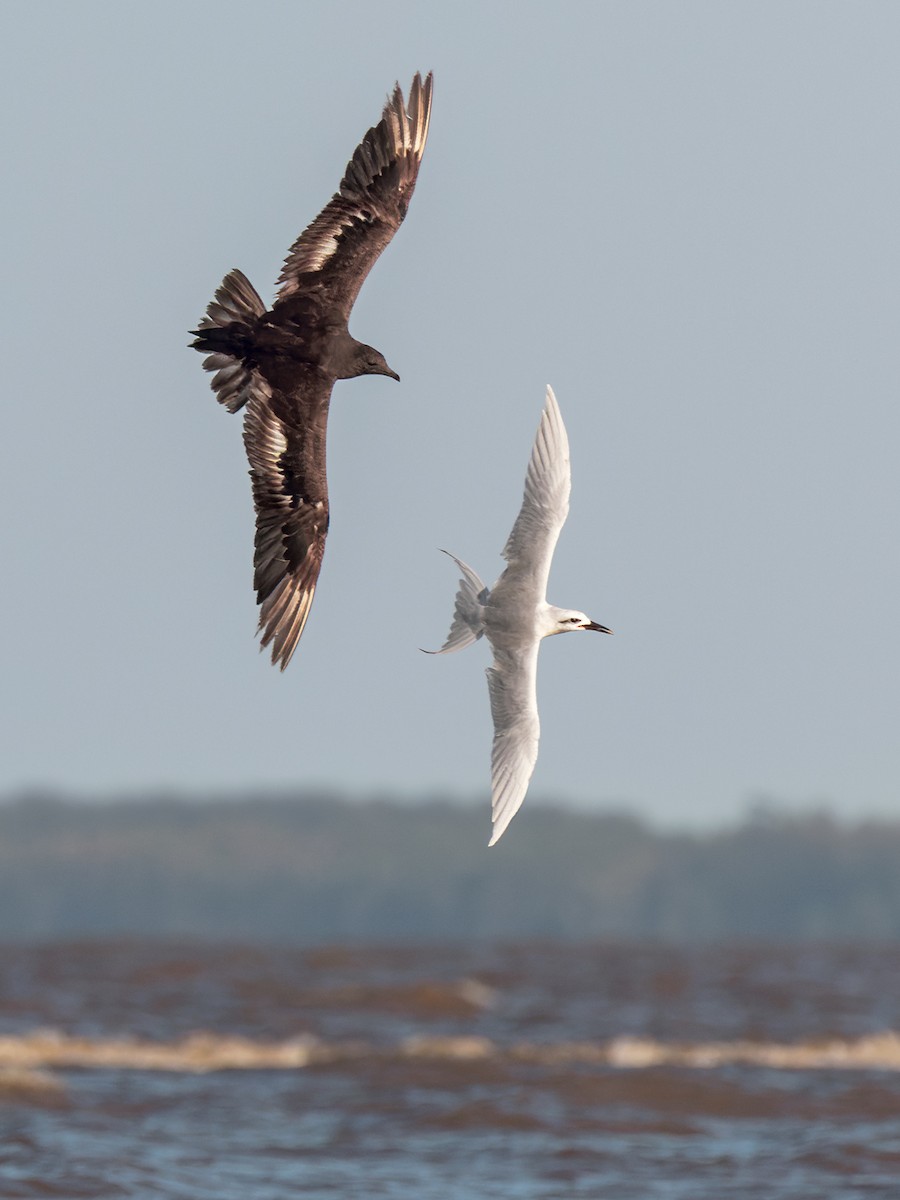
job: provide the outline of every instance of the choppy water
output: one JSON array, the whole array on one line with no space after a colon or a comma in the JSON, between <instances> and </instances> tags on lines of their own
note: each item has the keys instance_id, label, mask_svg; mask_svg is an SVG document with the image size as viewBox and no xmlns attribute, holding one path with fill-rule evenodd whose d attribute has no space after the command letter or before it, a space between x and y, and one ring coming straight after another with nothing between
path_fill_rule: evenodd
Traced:
<instances>
[{"instance_id":1,"label":"choppy water","mask_svg":"<svg viewBox=\"0 0 900 1200\"><path fill-rule=\"evenodd\" d=\"M900 947L709 948L690 950L640 946L521 946L291 950L120 942L4 948L0 957L0 1196L165 1200L264 1200L375 1197L433 1200L614 1198L824 1200L900 1196L900 1031Z\"/></svg>"}]
</instances>

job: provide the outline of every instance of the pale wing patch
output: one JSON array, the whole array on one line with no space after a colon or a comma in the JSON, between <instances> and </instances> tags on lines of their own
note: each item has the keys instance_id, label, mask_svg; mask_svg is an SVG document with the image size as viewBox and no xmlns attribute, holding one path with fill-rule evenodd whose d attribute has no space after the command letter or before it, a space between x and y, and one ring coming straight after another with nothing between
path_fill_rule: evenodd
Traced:
<instances>
[{"instance_id":1,"label":"pale wing patch","mask_svg":"<svg viewBox=\"0 0 900 1200\"><path fill-rule=\"evenodd\" d=\"M366 226L374 223L372 211L349 203L340 195L333 198L323 211L292 246L286 258L279 280L279 298L283 299L297 292L300 287L300 276L321 270L336 253L344 233L355 226Z\"/></svg>"},{"instance_id":2,"label":"pale wing patch","mask_svg":"<svg viewBox=\"0 0 900 1200\"><path fill-rule=\"evenodd\" d=\"M327 504L323 500L309 501L299 492L303 482L285 465L290 451L290 444L283 424L267 403L255 402L248 408L244 430L244 439L249 461L257 521L254 562L254 582L260 607L261 647L272 645L272 662L285 668L295 650L309 614L321 565L328 520Z\"/></svg>"},{"instance_id":3,"label":"pale wing patch","mask_svg":"<svg viewBox=\"0 0 900 1200\"><path fill-rule=\"evenodd\" d=\"M372 213L360 208L347 209L330 204L304 235L303 245L295 243L297 253L291 252L285 264L285 271L291 265L291 270L298 274L317 271L336 253L343 232L357 224L372 224ZM287 279L281 290L282 297L298 290L297 280ZM317 229L318 221L322 221L322 229Z\"/></svg>"},{"instance_id":4,"label":"pale wing patch","mask_svg":"<svg viewBox=\"0 0 900 1200\"><path fill-rule=\"evenodd\" d=\"M366 231L363 239L350 239L349 259L336 270L347 269L352 273L350 304L370 268L401 222L415 183L426 140L430 118L432 86L430 74L424 84L418 74L414 77L407 111L399 84L386 103L380 123L367 132L347 165L339 190L290 248L278 280L280 301L300 290L300 276L326 269L345 242L344 233L355 226Z\"/></svg>"},{"instance_id":5,"label":"pale wing patch","mask_svg":"<svg viewBox=\"0 0 900 1200\"><path fill-rule=\"evenodd\" d=\"M287 575L279 587L261 607L258 630L262 632L260 649L272 645L271 658L272 664L279 664L284 671L295 650L308 618L315 592L315 582L310 586L301 577Z\"/></svg>"},{"instance_id":6,"label":"pale wing patch","mask_svg":"<svg viewBox=\"0 0 900 1200\"><path fill-rule=\"evenodd\" d=\"M332 257L337 247L339 232L328 232L317 238L307 246L305 257L305 269L309 271L318 271L328 259Z\"/></svg>"}]
</instances>

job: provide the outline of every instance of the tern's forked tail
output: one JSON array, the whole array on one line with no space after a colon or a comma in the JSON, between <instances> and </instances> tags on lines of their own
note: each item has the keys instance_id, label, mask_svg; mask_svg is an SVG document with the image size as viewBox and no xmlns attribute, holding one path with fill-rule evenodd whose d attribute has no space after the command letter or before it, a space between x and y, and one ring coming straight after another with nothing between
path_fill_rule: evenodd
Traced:
<instances>
[{"instance_id":1,"label":"tern's forked tail","mask_svg":"<svg viewBox=\"0 0 900 1200\"><path fill-rule=\"evenodd\" d=\"M470 644L482 636L484 632L483 607L489 596L489 590L473 569L447 551L442 551L452 558L462 573L456 598L452 625L446 641L439 651L426 651L426 653L441 654L456 651Z\"/></svg>"}]
</instances>

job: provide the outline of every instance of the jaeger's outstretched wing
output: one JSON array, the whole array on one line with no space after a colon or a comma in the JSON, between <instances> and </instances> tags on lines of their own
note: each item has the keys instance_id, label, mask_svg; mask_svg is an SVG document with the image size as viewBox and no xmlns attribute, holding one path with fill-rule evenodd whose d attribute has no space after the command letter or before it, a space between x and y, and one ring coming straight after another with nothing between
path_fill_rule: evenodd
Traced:
<instances>
[{"instance_id":1,"label":"jaeger's outstretched wing","mask_svg":"<svg viewBox=\"0 0 900 1200\"><path fill-rule=\"evenodd\" d=\"M356 297L373 264L395 234L405 216L413 192L428 133L432 98L432 73L423 81L417 72L411 84L408 107L398 84L386 103L380 123L368 131L349 162L338 192L294 243L287 256L279 280L278 304L289 299L298 292L313 298L321 308L335 311L347 320Z\"/></svg>"},{"instance_id":2,"label":"jaeger's outstretched wing","mask_svg":"<svg viewBox=\"0 0 900 1200\"><path fill-rule=\"evenodd\" d=\"M330 388L322 388L322 396L315 395L315 381L311 379L304 397L308 419L302 421L291 415L291 409L276 397L256 395L249 402L244 425L244 440L249 462L256 517L254 584L260 609L261 646L272 644L272 662L285 669L296 647L309 614L323 558L329 518L324 446Z\"/></svg>"}]
</instances>

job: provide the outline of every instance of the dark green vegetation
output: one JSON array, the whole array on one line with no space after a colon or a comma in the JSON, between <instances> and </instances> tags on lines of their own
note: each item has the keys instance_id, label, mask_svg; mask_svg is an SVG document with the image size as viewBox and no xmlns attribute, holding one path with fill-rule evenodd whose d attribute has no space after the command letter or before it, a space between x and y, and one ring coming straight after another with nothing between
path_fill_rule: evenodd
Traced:
<instances>
[{"instance_id":1,"label":"dark green vegetation","mask_svg":"<svg viewBox=\"0 0 900 1200\"><path fill-rule=\"evenodd\" d=\"M645 937L683 941L727 937L778 939L837 938L885 939L900 936L900 822L840 825L825 814L788 818L766 810L751 816L740 828L703 835L663 834L626 815L583 815L531 803L506 842L488 851L489 819L485 809L437 802L415 806L380 800L358 803L322 795L193 800L153 798L101 804L31 797L0 804L0 939L138 934L283 940L307 943L340 940Z\"/></svg>"}]
</instances>

